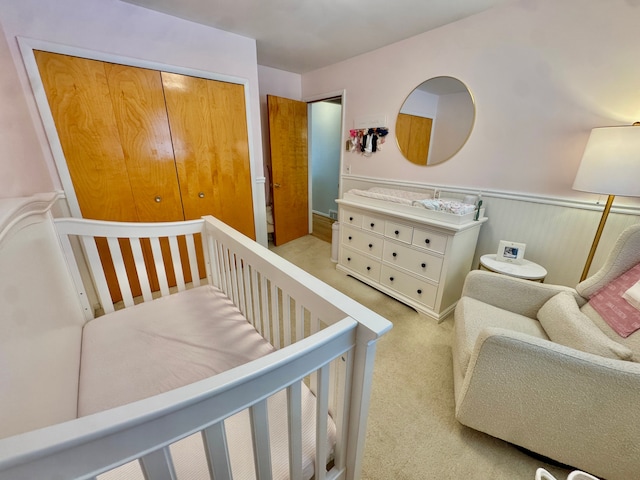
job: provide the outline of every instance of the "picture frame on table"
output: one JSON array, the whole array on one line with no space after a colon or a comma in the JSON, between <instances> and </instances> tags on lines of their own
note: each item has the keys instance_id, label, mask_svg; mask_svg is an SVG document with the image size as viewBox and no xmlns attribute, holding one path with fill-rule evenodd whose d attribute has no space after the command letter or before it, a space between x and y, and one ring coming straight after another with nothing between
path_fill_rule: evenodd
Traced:
<instances>
[{"instance_id":1,"label":"picture frame on table","mask_svg":"<svg viewBox=\"0 0 640 480\"><path fill-rule=\"evenodd\" d=\"M498 251L496 256L496 260L506 262L508 263L521 264L523 263L524 253L526 248L526 244L502 240L499 243Z\"/></svg>"}]
</instances>

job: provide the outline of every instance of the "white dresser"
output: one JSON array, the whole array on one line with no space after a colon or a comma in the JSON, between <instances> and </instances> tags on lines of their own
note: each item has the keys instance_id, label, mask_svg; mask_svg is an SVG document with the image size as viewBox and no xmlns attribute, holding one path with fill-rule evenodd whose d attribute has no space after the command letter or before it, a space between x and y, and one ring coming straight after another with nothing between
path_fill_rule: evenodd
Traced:
<instances>
[{"instance_id":1,"label":"white dresser","mask_svg":"<svg viewBox=\"0 0 640 480\"><path fill-rule=\"evenodd\" d=\"M339 205L340 239L337 269L366 283L429 316L441 321L452 311L460 296L464 280L471 268L480 228L487 218L457 224L431 219L421 215L408 213L404 207L395 209L391 202L388 207L373 206L342 199L337 201Z\"/></svg>"}]
</instances>

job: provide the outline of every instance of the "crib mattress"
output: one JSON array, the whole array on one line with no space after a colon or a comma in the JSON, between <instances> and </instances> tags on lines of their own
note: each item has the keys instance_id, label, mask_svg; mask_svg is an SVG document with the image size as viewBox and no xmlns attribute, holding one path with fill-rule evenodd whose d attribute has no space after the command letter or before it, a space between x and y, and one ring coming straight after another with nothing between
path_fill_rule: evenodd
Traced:
<instances>
[{"instance_id":1,"label":"crib mattress","mask_svg":"<svg viewBox=\"0 0 640 480\"><path fill-rule=\"evenodd\" d=\"M79 416L84 416L155 395L212 376L270 353L275 349L247 321L231 301L219 289L207 285L145 303L91 321L84 327L79 395ZM225 421L231 463L234 479L255 479L249 414L244 410ZM268 400L269 421L274 478L288 478L287 400L284 390ZM200 435L196 434L171 446L178 479L193 479L208 478L206 459ZM303 384L302 393L303 440L303 466L306 479L313 475L313 459L315 455L315 397ZM136 461L97 477L103 480L144 479ZM335 424L329 419L328 441L332 445L335 440Z\"/></svg>"}]
</instances>

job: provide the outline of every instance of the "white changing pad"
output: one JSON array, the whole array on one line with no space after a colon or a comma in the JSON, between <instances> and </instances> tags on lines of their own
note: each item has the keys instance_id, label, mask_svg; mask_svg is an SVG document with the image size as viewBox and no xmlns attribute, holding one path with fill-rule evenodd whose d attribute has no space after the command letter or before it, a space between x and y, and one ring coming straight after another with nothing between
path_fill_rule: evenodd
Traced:
<instances>
[{"instance_id":1,"label":"white changing pad","mask_svg":"<svg viewBox=\"0 0 640 480\"><path fill-rule=\"evenodd\" d=\"M145 303L91 321L84 327L80 382L79 417L152 396L208 377L268 354L274 349L245 319L237 308L220 290L207 285ZM252 444L248 413L243 411L225 421L230 457L234 479L255 479L251 450ZM287 400L284 390L269 399L268 406L273 472L276 479L288 478ZM208 478L206 460L200 435L196 434L172 445L176 470L179 479ZM313 475L315 448L315 397L303 383L302 394L303 445L303 467L306 479ZM143 480L143 475L136 461L97 477L103 480ZM328 436L329 452L335 441L335 424L329 419Z\"/></svg>"},{"instance_id":2,"label":"white changing pad","mask_svg":"<svg viewBox=\"0 0 640 480\"><path fill-rule=\"evenodd\" d=\"M351 189L348 193L365 197L388 201L408 205L412 205L414 201L418 201L430 199L430 195L422 193L378 187L373 187L367 190Z\"/></svg>"}]
</instances>

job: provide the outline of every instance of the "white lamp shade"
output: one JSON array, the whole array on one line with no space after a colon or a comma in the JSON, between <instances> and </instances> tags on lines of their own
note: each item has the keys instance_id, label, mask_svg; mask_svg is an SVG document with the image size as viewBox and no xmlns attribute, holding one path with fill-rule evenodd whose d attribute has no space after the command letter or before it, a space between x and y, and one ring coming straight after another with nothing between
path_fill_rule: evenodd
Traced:
<instances>
[{"instance_id":1,"label":"white lamp shade","mask_svg":"<svg viewBox=\"0 0 640 480\"><path fill-rule=\"evenodd\" d=\"M591 132L586 148L573 185L573 189L583 191L601 194L627 196L640 196L640 126L621 126L617 127L608 127L594 128Z\"/></svg>"}]
</instances>

